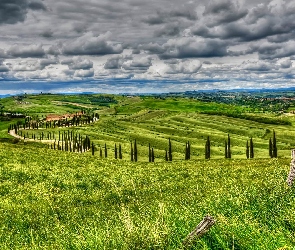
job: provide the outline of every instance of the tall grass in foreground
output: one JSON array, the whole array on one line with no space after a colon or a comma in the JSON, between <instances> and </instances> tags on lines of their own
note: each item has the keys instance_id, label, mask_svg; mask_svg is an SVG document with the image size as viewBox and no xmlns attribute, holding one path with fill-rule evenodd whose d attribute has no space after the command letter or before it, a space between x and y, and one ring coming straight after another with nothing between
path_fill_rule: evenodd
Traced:
<instances>
[{"instance_id":1,"label":"tall grass in foreground","mask_svg":"<svg viewBox=\"0 0 295 250\"><path fill-rule=\"evenodd\" d=\"M295 197L294 188L288 188L285 181L289 168L289 159L239 160L220 159L216 160L182 161L156 163L142 163L105 159L101 160L94 156L63 152L52 151L27 145L14 145L1 143L0 151L0 249L182 249L182 241L186 236L202 219L204 215L211 214L217 221L216 225L202 238L193 245L190 249L291 249L295 244L295 217L294 213Z\"/></svg>"}]
</instances>

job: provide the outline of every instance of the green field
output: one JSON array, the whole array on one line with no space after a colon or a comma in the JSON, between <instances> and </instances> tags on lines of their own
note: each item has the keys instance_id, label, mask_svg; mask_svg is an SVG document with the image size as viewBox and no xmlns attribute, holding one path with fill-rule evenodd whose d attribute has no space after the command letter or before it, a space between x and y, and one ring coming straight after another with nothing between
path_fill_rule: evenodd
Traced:
<instances>
[{"instance_id":1,"label":"green field","mask_svg":"<svg viewBox=\"0 0 295 250\"><path fill-rule=\"evenodd\" d=\"M91 138L97 150L94 156L89 152L81 154L48 149L48 145L38 142L16 142L7 132L8 125L16 120L0 122L0 206L1 210L0 231L0 249L184 249L182 241L208 213L218 221L210 231L192 245L189 249L295 249L295 216L294 212L295 198L294 188L289 188L286 183L290 162L290 149L294 147L295 137L294 117L269 113L251 114L246 107L214 103L205 103L185 98L175 98L157 99L153 97L133 97L89 95L78 96L42 95L24 97L21 102L12 98L0 99L5 111L13 111L41 117L52 113L63 114L76 112L82 108L87 108L101 115L98 122L77 127L33 130L25 130L38 136L41 132L71 130ZM278 159L270 159L268 155L268 141L274 129L277 135ZM130 162L130 142L136 139L138 144L139 162ZM246 141L253 137L255 158L246 160L245 149ZM232 159L224 159L224 143L229 133L231 137ZM172 140L173 162L166 162L164 158L168 143L168 137ZM204 160L204 149L207 136L211 139L211 160ZM123 160L114 160L114 145L120 143L123 148ZM189 140L192 146L192 160L184 161L185 143ZM155 149L155 163L148 163L148 143ZM106 143L109 150L108 158L100 159L98 151ZM259 120L235 118L234 114L259 117ZM285 121L290 125L285 125L279 121Z\"/></svg>"}]
</instances>

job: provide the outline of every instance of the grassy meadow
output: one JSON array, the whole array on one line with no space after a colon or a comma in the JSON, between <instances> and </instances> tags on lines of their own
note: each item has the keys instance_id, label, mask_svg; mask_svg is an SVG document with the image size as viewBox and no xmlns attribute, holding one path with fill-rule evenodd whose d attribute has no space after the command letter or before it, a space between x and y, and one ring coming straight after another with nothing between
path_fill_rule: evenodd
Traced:
<instances>
[{"instance_id":1,"label":"grassy meadow","mask_svg":"<svg viewBox=\"0 0 295 250\"><path fill-rule=\"evenodd\" d=\"M184 249L182 241L208 213L218 221L209 232L195 242L189 249L295 249L295 216L294 212L295 198L294 188L288 188L286 180L290 165L290 149L294 147L295 131L293 116L279 115L271 113L249 113L249 107L212 103L206 103L185 98L175 98L157 99L153 97L133 97L89 95L78 96L42 95L26 97L20 101L10 97L0 100L6 111L15 111L41 117L53 113L61 114L78 112L81 108L88 108L100 115L100 120L92 124L75 127L37 130L26 130L27 133L56 132L66 130L72 130L83 135L88 135L94 143L97 150L107 144L109 151L109 158L100 158L98 152L93 157L90 151L82 154L51 150L44 143L23 141L16 143L7 132L9 121L0 121L0 217L0 249ZM268 155L268 141L274 129L277 135L278 159L270 159ZM130 161L130 142L137 139L139 159L137 163ZM229 133L231 137L232 159L224 159L224 143ZM254 143L254 159L246 159L245 150L246 143L252 136ZM168 144L168 137L172 140L173 162L166 162L164 157ZM211 139L211 160L204 160L204 149L207 136ZM114 159L114 145L121 143L123 150L123 160ZM192 160L184 160L185 143L190 140ZM155 150L155 163L148 163L148 142ZM259 117L260 122L256 120L236 118L233 114ZM283 125L282 120L287 121L289 125Z\"/></svg>"}]
</instances>

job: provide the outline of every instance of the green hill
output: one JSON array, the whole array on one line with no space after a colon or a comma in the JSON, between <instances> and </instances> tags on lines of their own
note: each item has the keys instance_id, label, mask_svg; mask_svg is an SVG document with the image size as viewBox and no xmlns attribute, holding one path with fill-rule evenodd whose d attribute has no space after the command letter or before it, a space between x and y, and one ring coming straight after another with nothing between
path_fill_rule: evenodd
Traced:
<instances>
[{"instance_id":1,"label":"green hill","mask_svg":"<svg viewBox=\"0 0 295 250\"><path fill-rule=\"evenodd\" d=\"M100 118L97 122L74 127L27 130L21 131L38 137L42 133L65 131L70 130L90 138L96 149L94 157L91 152L73 153L49 149L47 143L19 141L7 134L9 123L24 122L20 119L4 119L0 123L0 231L0 249L183 249L182 241L208 213L218 221L209 232L193 244L192 249L271 249L293 249L295 224L294 208L295 202L294 188L289 188L286 183L290 161L290 149L294 146L295 132L292 115L287 117L271 113L250 113L241 106L202 102L184 98L168 98L164 100L151 97L133 97L90 95L77 96L43 95L39 96L25 96L18 100L12 97L0 100L5 111L25 113L37 119L48 114L75 113L82 108L99 114ZM270 159L268 153L268 141L276 130L279 159ZM246 141L253 137L255 158L246 160L245 150ZM136 139L138 146L139 162L130 162L130 144ZM229 133L231 138L232 159L224 159L224 143ZM204 149L207 136L211 138L211 160L204 160ZM166 162L164 157L170 137L172 142L173 162ZM123 160L114 160L114 144L122 144ZM155 163L148 163L148 143L155 149ZM187 140L191 145L191 160L184 161L184 150ZM106 144L109 151L108 158L100 158L98 150Z\"/></svg>"},{"instance_id":2,"label":"green hill","mask_svg":"<svg viewBox=\"0 0 295 250\"><path fill-rule=\"evenodd\" d=\"M213 216L218 222L205 236L195 243L191 249L279 249L277 248L290 249L295 243L293 235L295 219L294 214L295 197L293 188L288 188L285 182L289 167L289 160L266 159L262 160L216 160L180 161L164 163L134 163L120 160L104 159L83 154L52 151L29 144L24 145L20 143L16 145L1 142L0 147L0 186L1 230L0 249L181 249L183 239L202 219L207 213Z\"/></svg>"}]
</instances>

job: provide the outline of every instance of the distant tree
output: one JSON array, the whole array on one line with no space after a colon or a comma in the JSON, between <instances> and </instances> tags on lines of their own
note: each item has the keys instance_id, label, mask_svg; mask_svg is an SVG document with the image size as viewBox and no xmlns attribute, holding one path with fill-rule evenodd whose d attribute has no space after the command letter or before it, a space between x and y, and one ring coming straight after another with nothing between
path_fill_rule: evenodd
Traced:
<instances>
[{"instance_id":1,"label":"distant tree","mask_svg":"<svg viewBox=\"0 0 295 250\"><path fill-rule=\"evenodd\" d=\"M230 136L228 133L228 137L227 148L228 146L227 151L228 157L226 158L231 158L231 141Z\"/></svg>"},{"instance_id":2,"label":"distant tree","mask_svg":"<svg viewBox=\"0 0 295 250\"><path fill-rule=\"evenodd\" d=\"M172 146L170 138L169 139L169 143L168 156L168 160L171 161L172 161Z\"/></svg>"},{"instance_id":3,"label":"distant tree","mask_svg":"<svg viewBox=\"0 0 295 250\"><path fill-rule=\"evenodd\" d=\"M107 158L107 147L105 142L105 158Z\"/></svg>"},{"instance_id":4,"label":"distant tree","mask_svg":"<svg viewBox=\"0 0 295 250\"><path fill-rule=\"evenodd\" d=\"M190 161L191 157L191 145L189 141L188 142L188 158Z\"/></svg>"},{"instance_id":5,"label":"distant tree","mask_svg":"<svg viewBox=\"0 0 295 250\"><path fill-rule=\"evenodd\" d=\"M92 150L92 155L94 156L95 151L94 144L92 141L92 148L91 146Z\"/></svg>"},{"instance_id":6,"label":"distant tree","mask_svg":"<svg viewBox=\"0 0 295 250\"><path fill-rule=\"evenodd\" d=\"M118 157L117 151L117 147L115 143L115 159L119 158Z\"/></svg>"},{"instance_id":7,"label":"distant tree","mask_svg":"<svg viewBox=\"0 0 295 250\"><path fill-rule=\"evenodd\" d=\"M186 144L185 149L185 160L189 160L190 158L190 145L189 140Z\"/></svg>"},{"instance_id":8,"label":"distant tree","mask_svg":"<svg viewBox=\"0 0 295 250\"><path fill-rule=\"evenodd\" d=\"M122 151L121 144L119 144L119 159L122 159Z\"/></svg>"},{"instance_id":9,"label":"distant tree","mask_svg":"<svg viewBox=\"0 0 295 250\"><path fill-rule=\"evenodd\" d=\"M166 148L165 151L165 161L168 161L168 153Z\"/></svg>"},{"instance_id":10,"label":"distant tree","mask_svg":"<svg viewBox=\"0 0 295 250\"><path fill-rule=\"evenodd\" d=\"M205 148L205 159L210 159L211 155L211 145L209 136L208 136L206 141Z\"/></svg>"},{"instance_id":11,"label":"distant tree","mask_svg":"<svg viewBox=\"0 0 295 250\"><path fill-rule=\"evenodd\" d=\"M148 156L149 162L152 162L152 157L150 144L149 142L148 151L149 149Z\"/></svg>"},{"instance_id":12,"label":"distant tree","mask_svg":"<svg viewBox=\"0 0 295 250\"><path fill-rule=\"evenodd\" d=\"M154 148L152 148L151 151L151 162L154 162L155 158L154 153Z\"/></svg>"},{"instance_id":13,"label":"distant tree","mask_svg":"<svg viewBox=\"0 0 295 250\"><path fill-rule=\"evenodd\" d=\"M102 158L102 148L100 146L100 158Z\"/></svg>"}]
</instances>

